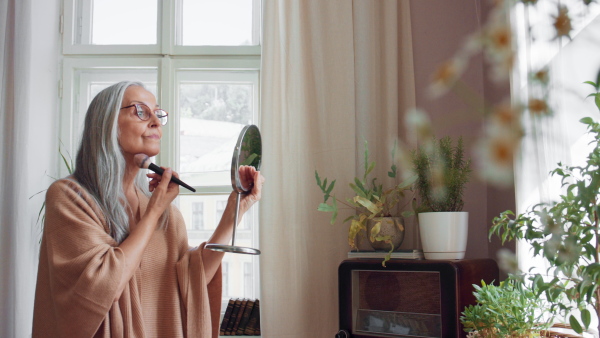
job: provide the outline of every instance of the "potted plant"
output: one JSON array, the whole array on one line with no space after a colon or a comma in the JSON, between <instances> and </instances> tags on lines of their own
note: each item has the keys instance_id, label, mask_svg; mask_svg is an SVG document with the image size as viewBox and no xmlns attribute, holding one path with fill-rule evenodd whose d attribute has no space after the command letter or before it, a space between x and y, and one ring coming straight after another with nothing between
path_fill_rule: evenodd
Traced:
<instances>
[{"instance_id":1,"label":"potted plant","mask_svg":"<svg viewBox=\"0 0 600 338\"><path fill-rule=\"evenodd\" d=\"M324 195L324 200L319 205L317 210L332 213L330 223L335 224L338 214L338 202L348 208L355 210L355 214L344 219L342 223L350 222L348 241L351 249L357 249L356 238L360 231L366 231L371 244L375 250L384 250L388 252L382 264L389 260L392 252L399 247L404 238L404 226L403 217L411 212L406 212L399 215L395 212L403 200L406 191L410 191L416 177L410 178L399 184L385 189L382 184L377 183L377 177L369 180L368 177L375 167L375 162L369 162L369 153L367 141L364 142L364 173L362 179L355 177L354 182L348 183L355 195L344 200L337 199L333 192L336 180L329 182L327 178L322 179L315 169L316 182ZM396 178L397 168L394 163L387 175L391 178ZM392 150L392 163L393 163L397 147L397 143Z\"/></svg>"},{"instance_id":2,"label":"potted plant","mask_svg":"<svg viewBox=\"0 0 600 338\"><path fill-rule=\"evenodd\" d=\"M559 163L557 168L550 173L561 178L562 187L564 192L556 202L536 204L525 212L517 215L509 210L502 213L494 220L488 236L498 235L503 241L518 239L525 241L532 245L534 257L543 257L549 266L545 271L537 273L532 272L521 274L522 278L531 281L537 288L539 297L543 296L551 305L551 309L560 313L569 320L570 327L578 333L590 327L592 314L588 307L594 307L600 325L600 240L600 216L599 212L600 190L600 124L588 116L579 121L586 125L592 139L589 144L591 149L583 166L570 166ZM600 72L597 83L590 81L584 82L593 86L595 90L590 96L595 98L595 104L600 111Z\"/></svg>"},{"instance_id":3,"label":"potted plant","mask_svg":"<svg viewBox=\"0 0 600 338\"><path fill-rule=\"evenodd\" d=\"M461 211L464 204L463 193L471 172L470 159L465 159L462 137L458 139L457 145L455 147L450 137L445 137L439 140L433 139L416 149L413 153L413 162L414 170L417 176L415 187L419 197L419 204L417 208L421 241L426 259L462 259L465 255L468 231L468 213Z\"/></svg>"},{"instance_id":4,"label":"potted plant","mask_svg":"<svg viewBox=\"0 0 600 338\"><path fill-rule=\"evenodd\" d=\"M539 300L536 291L513 279L507 279L497 286L483 282L481 286L473 285L475 289L474 295L476 300L476 304L467 306L461 314L461 321L464 331L469 333L468 337L479 338L512 337L537 337L542 336L543 332L551 326L553 321L553 315L544 302Z\"/></svg>"},{"instance_id":5,"label":"potted plant","mask_svg":"<svg viewBox=\"0 0 600 338\"><path fill-rule=\"evenodd\" d=\"M586 306L590 305L596 310L596 314L600 317L600 244L600 217L598 204L600 200L600 124L587 116L579 121L587 125L589 131L593 136L593 147L584 166L569 166L560 164L550 174L560 176L565 191L557 202L537 204L522 214L515 215L512 211L505 211L494 219L490 235L496 234L502 239L502 243L508 240L520 239L530 243L533 248L533 255L545 258L549 265L548 269L539 273L527 273L528 279L536 285L540 295L544 295L553 310L558 311L569 318L569 324L579 334L591 324L591 313ZM579 310L579 315L575 315L572 310ZM600 109L600 100L596 100L596 103Z\"/></svg>"}]
</instances>

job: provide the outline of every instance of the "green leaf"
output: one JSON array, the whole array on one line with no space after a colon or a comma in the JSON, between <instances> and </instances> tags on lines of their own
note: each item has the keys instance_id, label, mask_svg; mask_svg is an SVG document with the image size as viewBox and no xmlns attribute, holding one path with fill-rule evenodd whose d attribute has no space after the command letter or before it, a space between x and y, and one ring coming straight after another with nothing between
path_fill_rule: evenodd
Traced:
<instances>
[{"instance_id":1,"label":"green leaf","mask_svg":"<svg viewBox=\"0 0 600 338\"><path fill-rule=\"evenodd\" d=\"M338 213L337 200L334 198L332 203L334 208L332 216L330 223L333 224L335 223Z\"/></svg>"},{"instance_id":2,"label":"green leaf","mask_svg":"<svg viewBox=\"0 0 600 338\"><path fill-rule=\"evenodd\" d=\"M73 171L72 166L66 158L64 154L63 154L61 149L59 145L59 153L70 175L71 173L72 175Z\"/></svg>"},{"instance_id":3,"label":"green leaf","mask_svg":"<svg viewBox=\"0 0 600 338\"><path fill-rule=\"evenodd\" d=\"M569 319L569 323L572 329L576 331L576 332L580 334L583 333L583 330L581 325L577 319L572 315L570 315Z\"/></svg>"},{"instance_id":4,"label":"green leaf","mask_svg":"<svg viewBox=\"0 0 600 338\"><path fill-rule=\"evenodd\" d=\"M43 214L45 207L45 201L44 201L39 211L38 216L36 222L36 224L39 223L40 219L42 219L43 220L45 215Z\"/></svg>"},{"instance_id":5,"label":"green leaf","mask_svg":"<svg viewBox=\"0 0 600 338\"><path fill-rule=\"evenodd\" d=\"M365 175L364 176L366 180L366 176L367 177L369 173L371 173L375 166L375 162L370 162L365 172Z\"/></svg>"},{"instance_id":6,"label":"green leaf","mask_svg":"<svg viewBox=\"0 0 600 338\"><path fill-rule=\"evenodd\" d=\"M364 189L361 189L362 185L358 186L351 183L349 185L352 190L359 196L365 198L367 198L366 193L365 195ZM357 181L360 185L360 181L357 180Z\"/></svg>"},{"instance_id":7,"label":"green leaf","mask_svg":"<svg viewBox=\"0 0 600 338\"><path fill-rule=\"evenodd\" d=\"M588 117L585 117L581 119L580 118L579 122L589 125L592 125L594 122L592 118Z\"/></svg>"},{"instance_id":8,"label":"green leaf","mask_svg":"<svg viewBox=\"0 0 600 338\"><path fill-rule=\"evenodd\" d=\"M581 310L581 318L583 322L583 326L587 329L591 323L591 315L589 310L588 309L585 309Z\"/></svg>"},{"instance_id":9,"label":"green leaf","mask_svg":"<svg viewBox=\"0 0 600 338\"><path fill-rule=\"evenodd\" d=\"M407 218L412 216L416 213L414 211L408 210L407 211L403 211L401 214L401 215L403 218Z\"/></svg>"},{"instance_id":10,"label":"green leaf","mask_svg":"<svg viewBox=\"0 0 600 338\"><path fill-rule=\"evenodd\" d=\"M336 180L333 180L329 186L324 192L324 202L328 202L327 201L331 195L330 195L335 185ZM326 185L326 181L328 180L325 180L324 184L324 188Z\"/></svg>"},{"instance_id":11,"label":"green leaf","mask_svg":"<svg viewBox=\"0 0 600 338\"><path fill-rule=\"evenodd\" d=\"M363 206L372 213L375 214L379 213L382 209L367 199L360 196L356 196L353 201Z\"/></svg>"},{"instance_id":12,"label":"green leaf","mask_svg":"<svg viewBox=\"0 0 600 338\"><path fill-rule=\"evenodd\" d=\"M376 238L380 231L381 225L381 221L377 221L379 222L376 222L374 226L373 226L369 235L370 236L370 240L371 242L375 242L376 240Z\"/></svg>"},{"instance_id":13,"label":"green leaf","mask_svg":"<svg viewBox=\"0 0 600 338\"><path fill-rule=\"evenodd\" d=\"M331 205L324 203L320 203L317 210L320 211L327 212L331 212L335 211L335 207Z\"/></svg>"},{"instance_id":14,"label":"green leaf","mask_svg":"<svg viewBox=\"0 0 600 338\"><path fill-rule=\"evenodd\" d=\"M244 160L240 165L244 165L248 166L248 165L252 164L255 158L259 156L257 155L259 154L253 153Z\"/></svg>"},{"instance_id":15,"label":"green leaf","mask_svg":"<svg viewBox=\"0 0 600 338\"><path fill-rule=\"evenodd\" d=\"M397 171L397 167L394 163L391 167L391 171L388 172L388 177L393 178L397 177L396 176Z\"/></svg>"},{"instance_id":16,"label":"green leaf","mask_svg":"<svg viewBox=\"0 0 600 338\"><path fill-rule=\"evenodd\" d=\"M320 187L322 187L320 178L318 173L316 169L315 171L315 176L317 184Z\"/></svg>"}]
</instances>

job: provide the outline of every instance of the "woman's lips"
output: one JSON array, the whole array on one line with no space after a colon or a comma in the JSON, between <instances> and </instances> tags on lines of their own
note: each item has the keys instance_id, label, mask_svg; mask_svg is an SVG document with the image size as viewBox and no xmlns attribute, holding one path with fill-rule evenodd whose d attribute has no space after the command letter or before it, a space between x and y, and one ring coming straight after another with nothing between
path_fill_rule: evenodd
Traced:
<instances>
[{"instance_id":1,"label":"woman's lips","mask_svg":"<svg viewBox=\"0 0 600 338\"><path fill-rule=\"evenodd\" d=\"M147 138L154 139L158 139L159 141L160 137L160 136L156 134L151 135L146 136Z\"/></svg>"}]
</instances>

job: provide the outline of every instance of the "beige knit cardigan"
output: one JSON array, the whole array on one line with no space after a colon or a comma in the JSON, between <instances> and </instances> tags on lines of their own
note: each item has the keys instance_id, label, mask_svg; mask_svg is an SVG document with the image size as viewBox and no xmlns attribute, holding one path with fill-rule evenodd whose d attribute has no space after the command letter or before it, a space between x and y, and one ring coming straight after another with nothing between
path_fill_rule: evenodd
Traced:
<instances>
[{"instance_id":1,"label":"beige knit cardigan","mask_svg":"<svg viewBox=\"0 0 600 338\"><path fill-rule=\"evenodd\" d=\"M167 227L156 231L145 250L140 265L119 299L115 302L117 285L124 270L124 254L111 236L100 208L79 184L69 179L61 179L52 184L46 193L46 216L42 239L36 289L32 337L217 337L221 299L221 272L220 267L212 281L206 281L202 259L202 246L198 249L189 249L184 221L178 209L172 206ZM139 192L141 215L145 212L149 199Z\"/></svg>"}]
</instances>

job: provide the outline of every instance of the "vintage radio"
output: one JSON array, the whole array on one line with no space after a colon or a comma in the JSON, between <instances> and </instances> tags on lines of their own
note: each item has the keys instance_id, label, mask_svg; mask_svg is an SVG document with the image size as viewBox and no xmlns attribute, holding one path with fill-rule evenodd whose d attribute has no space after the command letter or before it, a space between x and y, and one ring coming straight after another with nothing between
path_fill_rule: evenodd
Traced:
<instances>
[{"instance_id":1,"label":"vintage radio","mask_svg":"<svg viewBox=\"0 0 600 338\"><path fill-rule=\"evenodd\" d=\"M339 320L340 330L336 336L341 338L348 337L358 338L365 337L466 337L459 318L466 305L475 304L473 284L480 285L482 280L489 284L500 279L497 263L491 259L479 259L450 261L432 260L404 260L396 259L386 262L386 268L382 266L381 259L353 259L342 261L338 269L339 287Z\"/></svg>"}]
</instances>

